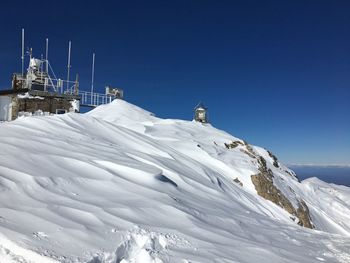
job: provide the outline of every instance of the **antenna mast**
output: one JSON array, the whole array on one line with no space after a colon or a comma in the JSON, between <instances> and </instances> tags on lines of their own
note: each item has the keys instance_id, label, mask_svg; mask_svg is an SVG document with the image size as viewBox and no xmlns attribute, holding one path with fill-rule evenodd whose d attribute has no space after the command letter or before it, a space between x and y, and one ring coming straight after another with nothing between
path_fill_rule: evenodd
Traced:
<instances>
[{"instance_id":1,"label":"antenna mast","mask_svg":"<svg viewBox=\"0 0 350 263\"><path fill-rule=\"evenodd\" d=\"M67 73L67 91L68 93L69 85L70 69L71 66L70 65L71 47L71 41L69 41L69 44L68 57Z\"/></svg>"},{"instance_id":2,"label":"antenna mast","mask_svg":"<svg viewBox=\"0 0 350 263\"><path fill-rule=\"evenodd\" d=\"M49 42L48 38L46 38L46 72L48 75L48 48Z\"/></svg>"},{"instance_id":3,"label":"antenna mast","mask_svg":"<svg viewBox=\"0 0 350 263\"><path fill-rule=\"evenodd\" d=\"M22 54L21 58L22 62L22 77L24 77L24 28L22 28Z\"/></svg>"},{"instance_id":4,"label":"antenna mast","mask_svg":"<svg viewBox=\"0 0 350 263\"><path fill-rule=\"evenodd\" d=\"M91 104L93 104L93 98L94 82L94 75L95 59L95 53L93 53L92 62L92 74L91 89Z\"/></svg>"}]
</instances>

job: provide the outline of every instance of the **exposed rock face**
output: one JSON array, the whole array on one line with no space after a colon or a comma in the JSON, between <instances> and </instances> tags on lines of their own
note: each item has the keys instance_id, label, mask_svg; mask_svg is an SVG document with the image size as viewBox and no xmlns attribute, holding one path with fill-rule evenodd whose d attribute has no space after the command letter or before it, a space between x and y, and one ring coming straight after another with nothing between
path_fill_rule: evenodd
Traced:
<instances>
[{"instance_id":1,"label":"exposed rock face","mask_svg":"<svg viewBox=\"0 0 350 263\"><path fill-rule=\"evenodd\" d=\"M292 174L290 171L286 170L283 171L288 174L292 177L294 177L298 180L299 184L301 182L299 178L294 172Z\"/></svg>"},{"instance_id":2,"label":"exposed rock face","mask_svg":"<svg viewBox=\"0 0 350 263\"><path fill-rule=\"evenodd\" d=\"M273 165L277 168L279 168L278 160L276 156L274 154L273 155L271 151L267 151L269 155L273 160Z\"/></svg>"},{"instance_id":3,"label":"exposed rock face","mask_svg":"<svg viewBox=\"0 0 350 263\"><path fill-rule=\"evenodd\" d=\"M285 210L292 215L291 219L296 220L298 217L298 224L308 228L314 228L307 205L301 198L297 196L294 190L289 186L288 190L283 191L290 191L290 194L282 191L274 183L274 174L272 170L268 168L266 160L255 151L254 148L245 141L233 141L229 143L224 143L227 149L233 149L239 146L243 146L239 150L258 162L259 169L259 173L251 176L252 182L258 194L267 200L271 201ZM272 165L280 170L282 170L277 158L272 152L268 151L267 152L272 161ZM288 175L296 179L300 182L296 175L291 172L284 170ZM242 182L237 178L233 181L242 186L243 186ZM293 198L290 201L286 196Z\"/></svg>"},{"instance_id":4,"label":"exposed rock face","mask_svg":"<svg viewBox=\"0 0 350 263\"><path fill-rule=\"evenodd\" d=\"M252 158L255 159L257 158L255 153L252 147L245 141L244 140L244 145L246 148L246 150L242 149L240 150Z\"/></svg>"},{"instance_id":5,"label":"exposed rock face","mask_svg":"<svg viewBox=\"0 0 350 263\"><path fill-rule=\"evenodd\" d=\"M227 149L231 149L235 148L240 145L245 145L240 141L233 141L230 143L224 143L224 144Z\"/></svg>"},{"instance_id":6,"label":"exposed rock face","mask_svg":"<svg viewBox=\"0 0 350 263\"><path fill-rule=\"evenodd\" d=\"M314 228L313 224L312 224L308 208L303 200L298 200L298 208L296 209L292 204L278 188L274 185L273 180L273 174L271 170L266 167L266 161L263 157L259 156L258 158L259 168L259 173L251 176L252 181L256 189L258 194L264 198L271 201L284 209L291 214L297 217L299 220L298 224L305 227L310 228Z\"/></svg>"},{"instance_id":7,"label":"exposed rock face","mask_svg":"<svg viewBox=\"0 0 350 263\"><path fill-rule=\"evenodd\" d=\"M296 212L297 216L302 223L301 225L306 227L309 228L314 228L314 226L312 223L310 216L309 210L307 206L303 200L300 200L299 205L299 206Z\"/></svg>"}]
</instances>

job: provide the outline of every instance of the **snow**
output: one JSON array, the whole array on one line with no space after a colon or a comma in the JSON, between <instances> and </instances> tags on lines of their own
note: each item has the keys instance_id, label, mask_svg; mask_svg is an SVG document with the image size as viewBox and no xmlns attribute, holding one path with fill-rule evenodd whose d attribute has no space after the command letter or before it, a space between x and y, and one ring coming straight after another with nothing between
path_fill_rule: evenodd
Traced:
<instances>
[{"instance_id":1,"label":"snow","mask_svg":"<svg viewBox=\"0 0 350 263\"><path fill-rule=\"evenodd\" d=\"M191 121L160 119L153 114L122 100L114 100L111 104L101 106L86 114L69 113L64 115L23 117L12 122L0 123L0 262L117 262L121 263L178 262L260 262L268 258L268 262L350 262L350 256L350 189L311 179L299 183L290 170L282 164L277 168L273 166L273 160L263 148L252 146L255 155L263 157L274 174L274 182L293 203L302 198L309 207L316 230L300 227L291 219L291 215L281 208L257 195L249 176L259 173L257 160L246 154L246 147L241 140L211 126ZM224 144L239 140L243 144L227 150ZM243 186L233 181L236 177L242 182Z\"/></svg>"},{"instance_id":2,"label":"snow","mask_svg":"<svg viewBox=\"0 0 350 263\"><path fill-rule=\"evenodd\" d=\"M23 99L23 98L34 99L45 99L42 97L38 96L34 96L30 95L27 91L25 94L18 94L17 97Z\"/></svg>"},{"instance_id":3,"label":"snow","mask_svg":"<svg viewBox=\"0 0 350 263\"><path fill-rule=\"evenodd\" d=\"M68 110L71 112L79 112L80 107L80 103L79 101L74 99L75 100L73 100L69 103L71 103L71 108Z\"/></svg>"},{"instance_id":4,"label":"snow","mask_svg":"<svg viewBox=\"0 0 350 263\"><path fill-rule=\"evenodd\" d=\"M0 256L1 262L17 263L26 262L31 263L29 262L46 263L58 263L58 261L50 259L50 258L40 255L34 252L27 249L24 249L20 247L11 241L1 235L0 236ZM30 260L25 260L28 259Z\"/></svg>"}]
</instances>

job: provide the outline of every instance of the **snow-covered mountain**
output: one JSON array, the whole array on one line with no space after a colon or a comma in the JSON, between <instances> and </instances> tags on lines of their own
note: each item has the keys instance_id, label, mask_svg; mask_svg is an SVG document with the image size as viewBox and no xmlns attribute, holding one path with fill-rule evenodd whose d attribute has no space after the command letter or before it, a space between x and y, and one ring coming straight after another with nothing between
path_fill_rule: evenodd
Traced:
<instances>
[{"instance_id":1,"label":"snow-covered mountain","mask_svg":"<svg viewBox=\"0 0 350 263\"><path fill-rule=\"evenodd\" d=\"M350 188L325 183L315 178L299 182L295 174L281 163L272 153L234 137L207 124L179 120L161 119L138 107L121 100L115 100L110 104L101 106L86 114L70 114L41 117L25 117L9 123L0 123L0 262L120 262L124 263L175 262L191 263L226 262L350 262Z\"/></svg>"}]
</instances>

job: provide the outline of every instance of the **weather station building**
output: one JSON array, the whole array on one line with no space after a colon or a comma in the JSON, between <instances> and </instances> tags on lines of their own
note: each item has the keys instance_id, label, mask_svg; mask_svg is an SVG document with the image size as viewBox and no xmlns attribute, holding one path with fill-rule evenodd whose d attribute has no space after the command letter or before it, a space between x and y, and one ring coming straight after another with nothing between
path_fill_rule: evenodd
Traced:
<instances>
[{"instance_id":1,"label":"weather station building","mask_svg":"<svg viewBox=\"0 0 350 263\"><path fill-rule=\"evenodd\" d=\"M70 81L70 72L71 42L69 41L68 55L67 76L65 80L57 78L48 60L48 39L46 39L46 58L39 59L34 57L32 48L28 51L29 59L29 64L25 73L24 70L24 63L25 59L24 48L24 29L22 29L22 73L14 73L12 77L12 89L0 90L0 121L11 121L22 116L62 114L69 112L80 112L80 106L93 108L99 105L109 103L116 98L123 99L123 90L116 88L106 87L106 93L102 94L94 92L93 87L95 54L93 54L92 78L91 91L79 91L78 73L74 81Z\"/></svg>"},{"instance_id":2,"label":"weather station building","mask_svg":"<svg viewBox=\"0 0 350 263\"><path fill-rule=\"evenodd\" d=\"M14 73L12 79L12 90L0 90L0 121L11 121L21 116L36 115L44 115L57 114L69 112L79 112L79 102L80 98L78 95L79 84L77 79L74 81L70 81L52 78L49 73L49 63L47 60L34 58L32 55L32 50L30 50L29 66L26 73Z\"/></svg>"}]
</instances>

